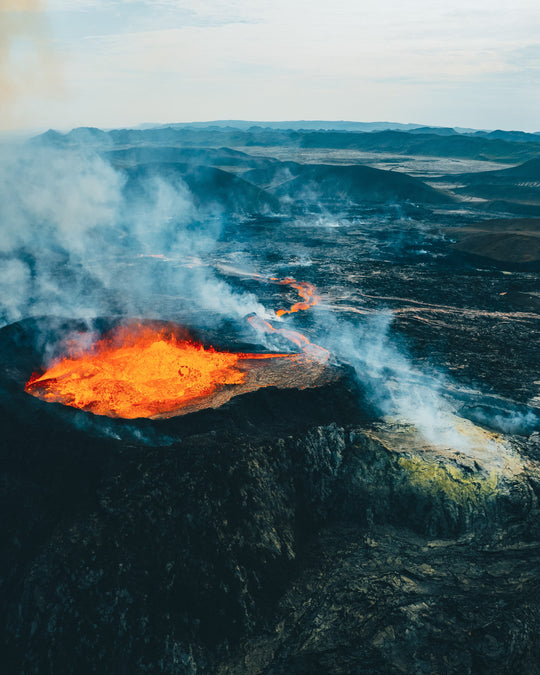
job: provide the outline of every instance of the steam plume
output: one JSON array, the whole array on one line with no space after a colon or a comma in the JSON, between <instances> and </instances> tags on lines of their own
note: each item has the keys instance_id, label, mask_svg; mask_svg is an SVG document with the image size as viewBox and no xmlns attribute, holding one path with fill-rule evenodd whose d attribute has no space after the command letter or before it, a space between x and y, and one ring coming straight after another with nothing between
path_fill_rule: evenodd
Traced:
<instances>
[{"instance_id":1,"label":"steam plume","mask_svg":"<svg viewBox=\"0 0 540 675\"><path fill-rule=\"evenodd\" d=\"M179 179L174 183L158 178L146 182L135 198L125 193L125 176L100 157L79 151L32 146L5 152L0 164L0 325L33 315L48 314L86 318L114 314L173 319L180 316L184 304L235 318L252 311L264 315L266 311L251 294L235 292L200 259L211 254L221 233L222 220L216 213L201 213L194 205L188 188Z\"/></svg>"},{"instance_id":2,"label":"steam plume","mask_svg":"<svg viewBox=\"0 0 540 675\"><path fill-rule=\"evenodd\" d=\"M390 333L393 316L390 312L380 311L368 318L358 322L343 319L322 310L319 315L321 336L319 343L332 350L339 360L347 362L354 367L357 376L364 388L368 399L379 413L391 420L414 427L428 443L466 452L476 452L476 443L462 427L457 411L459 406L445 391L450 388L444 375L437 373L424 373L416 368L404 345ZM539 420L531 413L527 417L512 415L512 419L488 417L478 421L506 433L518 433L529 432ZM493 443L492 452L497 454L501 449Z\"/></svg>"}]
</instances>

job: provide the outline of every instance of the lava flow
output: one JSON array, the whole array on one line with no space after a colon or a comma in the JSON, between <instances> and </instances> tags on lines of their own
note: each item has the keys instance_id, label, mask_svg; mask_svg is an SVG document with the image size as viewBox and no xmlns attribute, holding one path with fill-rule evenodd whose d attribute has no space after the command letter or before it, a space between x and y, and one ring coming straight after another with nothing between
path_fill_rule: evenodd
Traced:
<instances>
[{"instance_id":1,"label":"lava flow","mask_svg":"<svg viewBox=\"0 0 540 675\"><path fill-rule=\"evenodd\" d=\"M311 342L306 336L299 332L283 328L276 328L269 322L257 316L253 316L247 319L251 326L260 333L267 334L276 333L298 346L308 357L316 360L322 363L326 362L330 357L330 352L324 348Z\"/></svg>"},{"instance_id":2,"label":"lava flow","mask_svg":"<svg viewBox=\"0 0 540 675\"><path fill-rule=\"evenodd\" d=\"M303 298L304 302L298 302L292 305L289 310L283 309L276 310L276 315L280 317L287 314L295 313L299 311L309 309L317 304L321 299L319 295L317 295L317 290L315 286L308 282L299 282L290 276L280 280L272 276L271 281L275 281L282 285L289 285L293 288L298 291L299 295Z\"/></svg>"},{"instance_id":3,"label":"lava flow","mask_svg":"<svg viewBox=\"0 0 540 675\"><path fill-rule=\"evenodd\" d=\"M277 333L300 348L309 357L323 363L327 361L330 357L330 352L324 348L310 342L308 338L300 332L284 328L275 328L271 323L256 316L252 316L248 320L252 327L259 332L265 334ZM316 287L312 284L308 282L299 282L291 277L285 277L283 280L275 277L270 277L270 281L275 282L281 285L289 285L298 291L299 295L304 299L304 302L298 302L292 305L288 310L284 309L280 309L275 312L278 317L307 310L314 306L320 301L321 297L317 293Z\"/></svg>"},{"instance_id":4,"label":"lava flow","mask_svg":"<svg viewBox=\"0 0 540 675\"><path fill-rule=\"evenodd\" d=\"M245 362L269 358L290 359L292 355L234 353L215 350L152 327L139 325L119 328L100 340L88 351L82 354L68 356L55 363L42 375L34 374L25 387L25 391L49 402L58 402L98 414L124 418L151 417L178 410L203 397L207 397L228 386L243 384L246 377Z\"/></svg>"}]
</instances>

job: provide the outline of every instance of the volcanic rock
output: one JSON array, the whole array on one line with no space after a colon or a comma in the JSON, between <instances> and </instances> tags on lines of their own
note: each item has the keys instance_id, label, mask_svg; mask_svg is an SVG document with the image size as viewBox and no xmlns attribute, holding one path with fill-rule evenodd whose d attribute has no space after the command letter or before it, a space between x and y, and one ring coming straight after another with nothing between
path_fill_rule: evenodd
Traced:
<instances>
[{"instance_id":1,"label":"volcanic rock","mask_svg":"<svg viewBox=\"0 0 540 675\"><path fill-rule=\"evenodd\" d=\"M540 438L538 280L526 263L509 260L525 251L510 245L514 236L535 234L526 218L539 215L537 163L486 173L486 159L515 163L538 157L538 139L499 134L489 137L417 132L356 133L276 128L225 128L166 127L144 130L50 132L41 137L43 145L98 151L119 170L121 214L104 224L108 235L83 252L70 221L58 231L53 213L34 218L33 185L18 191L22 220L29 234L20 240L9 194L5 221L15 243L1 254L7 286L0 319L12 324L0 330L0 499L2 506L0 565L2 673L395 673L536 673L540 662L539 509ZM319 307L283 317L274 325L300 331L349 365L295 356L277 369L247 365L257 387L244 392L233 381L224 398L199 400L196 410L164 419L113 418L39 399L24 392L30 376L64 353L61 337L73 330L105 332L120 318L87 322L46 318L12 321L59 307L105 316L126 313L194 324L202 344L245 352L262 351L253 339L275 340L275 350L289 352L291 342L217 316L193 290L202 275L227 286L237 299L248 293L269 311L296 304L299 284L281 283L274 273L316 288ZM153 214L164 183L179 209ZM394 170L373 172L362 165L368 162ZM199 232L211 235L211 247L197 242ZM470 254L450 247L449 239L471 248ZM388 395L400 402L389 415Z\"/></svg>"},{"instance_id":2,"label":"volcanic rock","mask_svg":"<svg viewBox=\"0 0 540 675\"><path fill-rule=\"evenodd\" d=\"M412 663L418 672L534 671L540 655L535 635L540 624L539 547L540 446L534 433L528 441L492 433L461 419L464 450L426 444L414 428L395 422L375 422L362 411L361 392L347 368L338 368L328 383L302 390L271 387L236 397L219 408L165 420L113 420L42 401L23 393L23 383L52 337L74 323L41 319L1 329L3 462L2 499L4 505L2 582L4 672L197 673L409 672Z\"/></svg>"},{"instance_id":3,"label":"volcanic rock","mask_svg":"<svg viewBox=\"0 0 540 675\"><path fill-rule=\"evenodd\" d=\"M444 229L446 235L458 241L452 245L452 249L495 264L508 266L520 269L532 269L540 266L540 219L534 218L510 218L487 220L462 227Z\"/></svg>"},{"instance_id":4,"label":"volcanic rock","mask_svg":"<svg viewBox=\"0 0 540 675\"><path fill-rule=\"evenodd\" d=\"M343 204L352 203L396 201L418 202L428 204L452 203L453 198L427 185L420 180L398 172L387 171L359 165L342 166L318 164L301 165L290 162L274 168L274 175L283 176L279 185L270 189L277 197L308 202L339 203L342 209ZM271 173L272 168L262 170L256 169L247 172L243 177L259 184L276 182Z\"/></svg>"}]
</instances>

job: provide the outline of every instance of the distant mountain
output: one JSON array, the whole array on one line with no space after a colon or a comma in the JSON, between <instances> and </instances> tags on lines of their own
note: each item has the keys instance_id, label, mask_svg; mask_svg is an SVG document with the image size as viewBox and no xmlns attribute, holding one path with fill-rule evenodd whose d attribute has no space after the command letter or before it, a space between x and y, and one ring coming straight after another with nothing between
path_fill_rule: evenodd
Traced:
<instances>
[{"instance_id":1,"label":"distant mountain","mask_svg":"<svg viewBox=\"0 0 540 675\"><path fill-rule=\"evenodd\" d=\"M491 176L491 177L514 180L527 180L540 182L540 157L537 157L517 166L492 172L482 172L484 176Z\"/></svg>"},{"instance_id":2,"label":"distant mountain","mask_svg":"<svg viewBox=\"0 0 540 675\"><path fill-rule=\"evenodd\" d=\"M540 206L540 157L528 161L517 166L499 170L474 173L454 174L435 179L430 182L449 182L461 184L463 186L452 189L456 194L496 201L497 203L506 202L508 212L526 215L536 215Z\"/></svg>"},{"instance_id":3,"label":"distant mountain","mask_svg":"<svg viewBox=\"0 0 540 675\"><path fill-rule=\"evenodd\" d=\"M92 127L78 127L67 133L63 133L50 129L46 132L30 139L28 143L53 146L58 147L79 146L100 147L110 147L115 144L109 133L100 129Z\"/></svg>"},{"instance_id":4,"label":"distant mountain","mask_svg":"<svg viewBox=\"0 0 540 675\"><path fill-rule=\"evenodd\" d=\"M156 162L132 165L124 169L126 176L126 196L131 200L137 200L154 178L159 177L173 184L180 182L188 187L195 204L204 210L223 210L236 213L247 213L282 212L290 208L318 207L323 206L329 210L367 203L408 203L441 204L452 203L452 197L427 185L420 180L399 172L385 171L364 166L306 165L275 160L269 164L262 164L259 168L248 170L240 177L227 171L194 163L166 162Z\"/></svg>"},{"instance_id":5,"label":"distant mountain","mask_svg":"<svg viewBox=\"0 0 540 675\"><path fill-rule=\"evenodd\" d=\"M529 181L540 183L540 156L515 166L503 169L479 172L446 175L432 180L445 182L449 181L462 181L470 185L489 183L495 185L514 184L518 182Z\"/></svg>"},{"instance_id":6,"label":"distant mountain","mask_svg":"<svg viewBox=\"0 0 540 675\"><path fill-rule=\"evenodd\" d=\"M309 132L302 135L300 147L317 147L346 148L377 152L392 152L398 154L419 155L516 162L537 156L540 151L537 143L516 142L459 134L443 136L431 133L414 133L388 130L369 134L355 133L341 134L337 132Z\"/></svg>"},{"instance_id":7,"label":"distant mountain","mask_svg":"<svg viewBox=\"0 0 540 675\"><path fill-rule=\"evenodd\" d=\"M229 166L239 168L253 168L263 166L267 164L273 164L273 160L253 157L241 151L225 148L176 147L145 145L103 152L102 155L114 165L121 166L130 166L138 164L163 163L181 163L214 166Z\"/></svg>"},{"instance_id":8,"label":"distant mountain","mask_svg":"<svg viewBox=\"0 0 540 675\"><path fill-rule=\"evenodd\" d=\"M371 203L378 202L408 202L430 204L452 203L452 197L427 185L420 180L403 173L377 169L361 165L350 165L298 164L288 161L270 169L247 171L242 177L257 184L281 199L310 204L323 203L327 205L335 204L339 205Z\"/></svg>"},{"instance_id":9,"label":"distant mountain","mask_svg":"<svg viewBox=\"0 0 540 675\"><path fill-rule=\"evenodd\" d=\"M329 130L352 131L378 131L388 129L396 129L405 130L414 129L423 125L408 123L384 122L329 121L319 120L273 121L221 120L217 121L162 124L152 125L148 124L140 125L137 129L162 128L221 128L247 130L255 128L262 129L301 130Z\"/></svg>"},{"instance_id":10,"label":"distant mountain","mask_svg":"<svg viewBox=\"0 0 540 675\"><path fill-rule=\"evenodd\" d=\"M408 133L419 134L417 133L428 134L432 134L444 136L458 135L458 132L454 128L444 127L417 127L419 128L410 129Z\"/></svg>"},{"instance_id":11,"label":"distant mountain","mask_svg":"<svg viewBox=\"0 0 540 675\"><path fill-rule=\"evenodd\" d=\"M49 131L43 133L38 136L29 139L29 144L47 145L60 147L64 147L68 145L69 141L66 136L66 134L63 134L52 129L47 130Z\"/></svg>"},{"instance_id":12,"label":"distant mountain","mask_svg":"<svg viewBox=\"0 0 540 675\"><path fill-rule=\"evenodd\" d=\"M98 128L92 127L79 127L70 131L65 137L69 143L84 144L89 144L112 145L113 141L110 135L106 132Z\"/></svg>"},{"instance_id":13,"label":"distant mountain","mask_svg":"<svg viewBox=\"0 0 540 675\"><path fill-rule=\"evenodd\" d=\"M117 150L141 146L192 147L219 148L225 146L236 148L262 147L317 148L391 153L401 155L418 155L486 160L517 163L536 157L540 154L540 148L536 135L532 134L534 141L513 141L479 135L454 134L451 130L422 130L346 131L340 130L316 131L253 127L247 130L219 127L170 126L148 129L122 129L105 132L97 130L75 130L66 135L50 131L32 141L56 146L85 145L101 149L112 149L109 138Z\"/></svg>"},{"instance_id":14,"label":"distant mountain","mask_svg":"<svg viewBox=\"0 0 540 675\"><path fill-rule=\"evenodd\" d=\"M512 131L496 130L491 132L481 131L474 132L475 137L476 136L492 139L500 139L513 142L531 142L540 143L540 132L534 133L529 133L521 131Z\"/></svg>"}]
</instances>

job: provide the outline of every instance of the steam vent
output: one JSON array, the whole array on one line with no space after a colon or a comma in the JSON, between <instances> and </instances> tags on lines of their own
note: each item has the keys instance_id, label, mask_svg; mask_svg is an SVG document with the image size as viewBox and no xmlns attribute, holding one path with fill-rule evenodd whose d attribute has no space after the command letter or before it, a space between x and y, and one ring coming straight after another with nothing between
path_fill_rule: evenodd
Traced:
<instances>
[{"instance_id":1,"label":"steam vent","mask_svg":"<svg viewBox=\"0 0 540 675\"><path fill-rule=\"evenodd\" d=\"M489 664L519 662L525 672L538 672L539 644L529 636L540 623L540 540L538 504L540 457L533 441L483 428L459 415L449 413L448 424L465 441L460 450L425 440L412 425L376 417L351 367L297 353L260 352L223 330L205 334L166 322L94 320L91 332L86 324L45 317L12 324L0 330L3 455L6 468L3 566L5 619L9 638L3 653L9 672L90 672L152 672L288 673L303 672L410 672L407 663L420 663L422 672L483 672ZM152 361L157 356L164 365L156 371Z\"/></svg>"}]
</instances>

